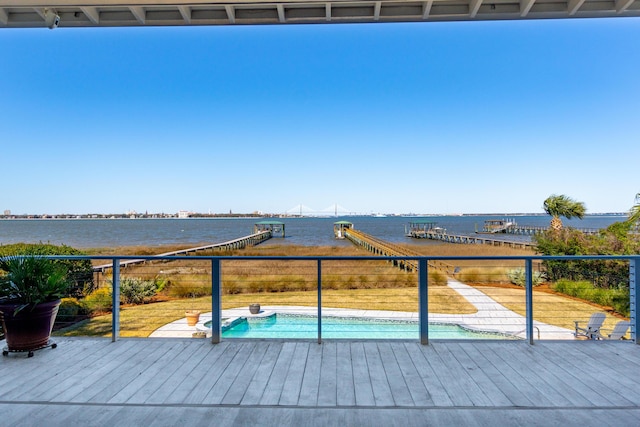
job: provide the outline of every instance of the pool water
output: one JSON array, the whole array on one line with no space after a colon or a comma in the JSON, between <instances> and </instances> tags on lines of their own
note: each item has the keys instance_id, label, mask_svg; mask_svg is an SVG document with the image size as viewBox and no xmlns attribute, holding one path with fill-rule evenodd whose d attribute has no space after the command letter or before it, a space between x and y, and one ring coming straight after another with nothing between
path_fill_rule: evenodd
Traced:
<instances>
[{"instance_id":1,"label":"pool water","mask_svg":"<svg viewBox=\"0 0 640 427\"><path fill-rule=\"evenodd\" d=\"M358 318L322 317L322 338L332 339L419 339L419 334L418 322ZM222 338L305 338L312 339L317 338L317 316L310 316L277 314L269 317L243 319L222 331ZM504 339L505 335L470 331L457 325L445 324L429 324L429 339ZM210 327L210 323L204 325Z\"/></svg>"}]
</instances>

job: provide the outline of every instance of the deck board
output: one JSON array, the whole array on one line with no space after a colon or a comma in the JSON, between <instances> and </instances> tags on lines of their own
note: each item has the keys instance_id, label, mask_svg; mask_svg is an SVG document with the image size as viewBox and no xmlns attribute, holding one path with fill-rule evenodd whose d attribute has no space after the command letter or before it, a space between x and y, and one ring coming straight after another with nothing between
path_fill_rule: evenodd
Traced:
<instances>
[{"instance_id":1,"label":"deck board","mask_svg":"<svg viewBox=\"0 0 640 427\"><path fill-rule=\"evenodd\" d=\"M397 364L399 371L398 375L403 377L412 401L417 406L434 405L430 395L424 383L403 343L391 343L391 350L397 361Z\"/></svg>"},{"instance_id":2,"label":"deck board","mask_svg":"<svg viewBox=\"0 0 640 427\"><path fill-rule=\"evenodd\" d=\"M293 356L295 352L296 344L295 342L287 342L283 344L277 359L260 400L260 405L277 405L279 401L286 378Z\"/></svg>"},{"instance_id":3,"label":"deck board","mask_svg":"<svg viewBox=\"0 0 640 427\"><path fill-rule=\"evenodd\" d=\"M336 345L336 404L339 406L353 406L356 402L355 397L354 376L352 367L351 346L349 345Z\"/></svg>"},{"instance_id":4,"label":"deck board","mask_svg":"<svg viewBox=\"0 0 640 427\"><path fill-rule=\"evenodd\" d=\"M364 343L360 342L356 342L351 345L351 358L354 382L355 402L357 406L373 406L375 402L372 386L369 374L369 369L367 364L367 360L365 356Z\"/></svg>"},{"instance_id":5,"label":"deck board","mask_svg":"<svg viewBox=\"0 0 640 427\"><path fill-rule=\"evenodd\" d=\"M389 383L379 351L377 343L373 342L364 342L365 355L369 371L369 377L370 379L376 406L392 406L395 404L390 384Z\"/></svg>"},{"instance_id":6,"label":"deck board","mask_svg":"<svg viewBox=\"0 0 640 427\"><path fill-rule=\"evenodd\" d=\"M42 361L36 361L36 357L40 360L45 358L47 366L54 370L66 365L69 359L77 360L80 367L84 367L93 360L103 356L100 352L101 346L97 345L91 346L91 341L76 341L60 346L55 349L45 349L40 351L31 359L27 359L26 363L42 363ZM23 384L30 384L39 374L37 370L32 370L25 372L21 372L21 370L8 370L5 375L1 376L5 381L0 387L0 398L9 397L13 399L22 399L25 395L32 398L37 397L43 400L49 400L48 396L44 398L39 394L57 387L62 382L69 379L53 377L47 381L43 381L35 387L27 387ZM13 363L20 363L18 358L8 357L6 362ZM49 396L55 396L57 392L55 391ZM48 352L56 352L55 354L47 353ZM67 388L64 385L61 389Z\"/></svg>"},{"instance_id":7,"label":"deck board","mask_svg":"<svg viewBox=\"0 0 640 427\"><path fill-rule=\"evenodd\" d=\"M252 379L256 373L267 351L268 343L262 342L257 342L254 347L252 352L240 373L236 377L223 398L221 403L227 405L235 405L240 404Z\"/></svg>"},{"instance_id":8,"label":"deck board","mask_svg":"<svg viewBox=\"0 0 640 427\"><path fill-rule=\"evenodd\" d=\"M424 385L434 406L448 407L453 405L452 401L431 364L433 360L427 361L425 355L418 346L412 345L408 343L402 343L409 357Z\"/></svg>"},{"instance_id":9,"label":"deck board","mask_svg":"<svg viewBox=\"0 0 640 427\"><path fill-rule=\"evenodd\" d=\"M464 341L434 342L427 346L410 341L327 341L320 345L312 341L271 341L227 340L214 346L205 340L124 339L112 344L108 339L60 339L65 351L51 350L37 353L32 359L13 354L0 360L0 425L48 424L53 425L122 425L128 423L159 426L214 423L223 427L251 424L292 426L303 425L455 425L468 424L493 426L499 424L579 425L583 427L600 425L633 426L640 415L640 346L630 343L537 343L531 347L525 343Z\"/></svg>"},{"instance_id":10,"label":"deck board","mask_svg":"<svg viewBox=\"0 0 640 427\"><path fill-rule=\"evenodd\" d=\"M522 383L516 380L510 379L508 374L504 372L505 366L492 352L482 351L482 349L477 347L475 343L461 343L460 346L469 358L478 364L478 368L487 378L503 396L507 398L510 405L521 406L530 406L532 402L527 396L527 389L523 388ZM503 400L503 405L508 405ZM501 402L503 397L500 397Z\"/></svg>"},{"instance_id":11,"label":"deck board","mask_svg":"<svg viewBox=\"0 0 640 427\"><path fill-rule=\"evenodd\" d=\"M299 342L296 345L292 358L291 364L283 385L283 390L280 396L279 405L296 405L299 399L305 370L305 367L309 350L309 346L314 344Z\"/></svg>"},{"instance_id":12,"label":"deck board","mask_svg":"<svg viewBox=\"0 0 640 427\"><path fill-rule=\"evenodd\" d=\"M570 384L581 383L582 394L589 398L594 404L601 405L605 404L616 405L632 405L640 403L639 401L634 402L625 396L624 389L617 384L609 385L608 382L609 379L606 373L602 373L601 368L582 363L577 359L571 362L580 364L582 369L578 371L568 371L563 368L563 364L567 363L566 359L549 347L543 347L539 351L551 362L570 375L567 379Z\"/></svg>"},{"instance_id":13,"label":"deck board","mask_svg":"<svg viewBox=\"0 0 640 427\"><path fill-rule=\"evenodd\" d=\"M491 404L495 406L506 406L512 404L506 392L502 391L501 387L498 387L497 382L501 377L498 372L491 372L491 370L486 370L486 366L483 365L484 359L481 355L477 354L475 358L470 356L468 350L465 349L464 344L456 343L452 343L449 347L454 350L456 360L466 372L473 383L476 384L479 392L485 395ZM493 373L497 375L497 378L488 376Z\"/></svg>"},{"instance_id":14,"label":"deck board","mask_svg":"<svg viewBox=\"0 0 640 427\"><path fill-rule=\"evenodd\" d=\"M197 388L200 382L205 379L208 368L216 365L218 361L229 347L234 347L229 343L223 343L218 346L210 346L209 351L205 351L204 357L190 359L187 364L174 374L162 388L160 393L154 393L155 396L151 396L149 401L159 401L165 404L178 404L185 401ZM182 378L179 374L183 374ZM206 349L207 344L204 344Z\"/></svg>"},{"instance_id":15,"label":"deck board","mask_svg":"<svg viewBox=\"0 0 640 427\"><path fill-rule=\"evenodd\" d=\"M327 342L322 345L322 360L320 370L320 379L317 403L318 406L337 406L337 385L338 381L337 374L337 344L333 342Z\"/></svg>"},{"instance_id":16,"label":"deck board","mask_svg":"<svg viewBox=\"0 0 640 427\"><path fill-rule=\"evenodd\" d=\"M255 405L259 403L265 390L274 367L279 357L282 347L281 343L271 343L265 351L264 356L261 361L246 390L241 402L242 405Z\"/></svg>"},{"instance_id":17,"label":"deck board","mask_svg":"<svg viewBox=\"0 0 640 427\"><path fill-rule=\"evenodd\" d=\"M391 345L393 343L378 343L378 348L380 356L393 399L396 406L415 406L415 404L405 378L399 366Z\"/></svg>"},{"instance_id":18,"label":"deck board","mask_svg":"<svg viewBox=\"0 0 640 427\"><path fill-rule=\"evenodd\" d=\"M318 392L320 381L320 376L323 346L315 344L309 346L306 366L305 366L298 404L302 406L316 406L318 399Z\"/></svg>"},{"instance_id":19,"label":"deck board","mask_svg":"<svg viewBox=\"0 0 640 427\"><path fill-rule=\"evenodd\" d=\"M154 370L153 376L144 383L139 386L124 402L131 404L140 404L146 402L160 390L162 390L163 387L175 372L189 362L193 356L192 351L197 347L197 343L190 343L183 341L178 341L176 346L167 354L167 358L163 360L163 364L157 364L158 368ZM111 402L122 401L124 395L115 395Z\"/></svg>"},{"instance_id":20,"label":"deck board","mask_svg":"<svg viewBox=\"0 0 640 427\"><path fill-rule=\"evenodd\" d=\"M435 343L431 345L420 349L422 351L426 364L432 367L433 372L438 381L438 383L450 400L452 406L473 406L473 402L465 391L464 383L460 375L449 376L450 368L441 358L435 347L443 345L439 343Z\"/></svg>"},{"instance_id":21,"label":"deck board","mask_svg":"<svg viewBox=\"0 0 640 427\"><path fill-rule=\"evenodd\" d=\"M545 381L545 376L535 370L540 369L536 364L532 364L524 355L531 350L525 347L518 348L516 352L513 352L507 347L502 346L498 354L500 358L506 363L510 365L526 382L523 383L523 388L528 390L530 398L535 398L534 404L544 406L554 406L561 407L570 405L570 401L554 388L552 378L549 382Z\"/></svg>"},{"instance_id":22,"label":"deck board","mask_svg":"<svg viewBox=\"0 0 640 427\"><path fill-rule=\"evenodd\" d=\"M192 391L183 400L189 404L200 404L204 403L206 397L227 369L238 353L242 353L249 344L247 343L241 343L238 345L231 345L227 347L214 363L202 363L199 365L207 365L198 370L202 378L197 383Z\"/></svg>"}]
</instances>

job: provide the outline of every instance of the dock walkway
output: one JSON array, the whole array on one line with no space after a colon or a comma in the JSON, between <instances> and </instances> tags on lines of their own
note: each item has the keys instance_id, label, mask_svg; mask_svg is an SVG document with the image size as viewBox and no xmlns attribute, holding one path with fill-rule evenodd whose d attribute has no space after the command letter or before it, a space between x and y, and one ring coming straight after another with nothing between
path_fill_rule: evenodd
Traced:
<instances>
[{"instance_id":1,"label":"dock walkway","mask_svg":"<svg viewBox=\"0 0 640 427\"><path fill-rule=\"evenodd\" d=\"M345 237L353 243L366 249L376 255L396 257L422 257L423 255L410 249L397 245L392 244L383 240L370 235L361 231L351 228L344 230ZM454 274L455 270L455 266L441 261L433 260L429 260L429 267L437 269L448 275ZM413 260L396 260L391 262L396 266L407 271L418 271L417 261Z\"/></svg>"},{"instance_id":2,"label":"dock walkway","mask_svg":"<svg viewBox=\"0 0 640 427\"><path fill-rule=\"evenodd\" d=\"M155 255L159 257L176 256L181 256L193 254L204 251L221 250L232 250L241 249L250 246L254 246L272 238L272 231L260 231L253 234L229 241L220 243L216 243L169 252ZM138 264L142 264L149 261L145 259L133 259L129 260L120 260L120 266L123 267ZM113 267L111 263L92 267L95 272L102 272Z\"/></svg>"},{"instance_id":3,"label":"dock walkway","mask_svg":"<svg viewBox=\"0 0 640 427\"><path fill-rule=\"evenodd\" d=\"M466 244L478 244L503 247L509 247L519 249L531 249L535 247L534 243L498 239L478 236L458 235L440 232L426 231L423 235L424 238L435 240L439 240L447 243Z\"/></svg>"},{"instance_id":4,"label":"dock walkway","mask_svg":"<svg viewBox=\"0 0 640 427\"><path fill-rule=\"evenodd\" d=\"M539 342L532 346L522 342L438 341L425 346L413 341L327 341L320 345L311 341L226 340L216 346L203 339L122 339L115 342L102 338L58 338L58 348L40 350L31 359L18 354L0 358L0 425L93 426L251 426L426 426L472 425L477 426L636 426L640 417L640 347L629 342Z\"/></svg>"}]
</instances>

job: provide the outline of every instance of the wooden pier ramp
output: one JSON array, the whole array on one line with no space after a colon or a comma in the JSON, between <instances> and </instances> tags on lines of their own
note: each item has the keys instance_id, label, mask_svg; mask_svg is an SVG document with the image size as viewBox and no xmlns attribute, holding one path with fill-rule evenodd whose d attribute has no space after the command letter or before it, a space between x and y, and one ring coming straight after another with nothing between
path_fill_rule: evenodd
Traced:
<instances>
[{"instance_id":1,"label":"wooden pier ramp","mask_svg":"<svg viewBox=\"0 0 640 427\"><path fill-rule=\"evenodd\" d=\"M345 237L353 243L366 249L376 255L396 257L412 256L413 257L420 257L424 255L407 248L390 243L355 229L350 228L345 230ZM441 261L429 260L428 266L443 272L448 275L453 275L455 268L454 266ZM418 264L416 260L392 260L393 265L403 270L412 272L418 270Z\"/></svg>"},{"instance_id":2,"label":"wooden pier ramp","mask_svg":"<svg viewBox=\"0 0 640 427\"><path fill-rule=\"evenodd\" d=\"M246 236L240 238L225 242L206 245L190 248L155 255L158 257L162 257L177 256L195 254L202 251L223 250L234 250L257 245L271 238L273 233L270 230L262 231ZM120 266L124 267L132 265L145 263L150 260L140 259L134 259L130 260L120 260ZM111 263L92 267L95 272L102 272L113 267Z\"/></svg>"}]
</instances>

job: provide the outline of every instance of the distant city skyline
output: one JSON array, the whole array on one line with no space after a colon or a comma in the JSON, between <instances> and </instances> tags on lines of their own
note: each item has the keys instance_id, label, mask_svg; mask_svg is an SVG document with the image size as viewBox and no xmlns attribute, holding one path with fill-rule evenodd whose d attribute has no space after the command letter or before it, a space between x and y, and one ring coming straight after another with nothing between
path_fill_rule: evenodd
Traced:
<instances>
[{"instance_id":1,"label":"distant city skyline","mask_svg":"<svg viewBox=\"0 0 640 427\"><path fill-rule=\"evenodd\" d=\"M0 78L5 84L0 98L1 154L5 187L0 196L0 209L21 215L145 212L261 212L279 214L301 204L320 210L337 203L350 212L455 214L512 212L541 213L543 200L552 194L565 194L586 204L587 212L627 212L640 189L637 174L640 145L637 121L640 116L640 87L632 78L640 66L640 18L617 18L494 22L153 28L45 29L0 29Z\"/></svg>"}]
</instances>

